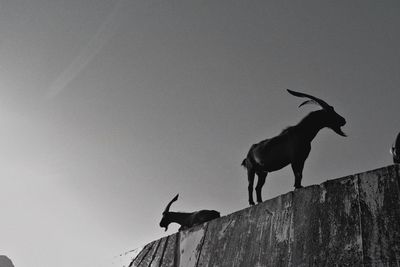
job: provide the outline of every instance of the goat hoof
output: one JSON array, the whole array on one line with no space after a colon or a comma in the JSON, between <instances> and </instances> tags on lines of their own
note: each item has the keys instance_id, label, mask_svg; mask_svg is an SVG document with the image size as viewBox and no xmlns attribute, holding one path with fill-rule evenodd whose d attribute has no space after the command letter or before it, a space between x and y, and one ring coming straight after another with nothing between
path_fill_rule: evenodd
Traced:
<instances>
[{"instance_id":1,"label":"goat hoof","mask_svg":"<svg viewBox=\"0 0 400 267\"><path fill-rule=\"evenodd\" d=\"M300 185L299 186L295 186L295 189L300 189L304 187Z\"/></svg>"},{"instance_id":2,"label":"goat hoof","mask_svg":"<svg viewBox=\"0 0 400 267\"><path fill-rule=\"evenodd\" d=\"M251 206L255 205L254 201L250 201L252 202L249 202L250 206Z\"/></svg>"}]
</instances>

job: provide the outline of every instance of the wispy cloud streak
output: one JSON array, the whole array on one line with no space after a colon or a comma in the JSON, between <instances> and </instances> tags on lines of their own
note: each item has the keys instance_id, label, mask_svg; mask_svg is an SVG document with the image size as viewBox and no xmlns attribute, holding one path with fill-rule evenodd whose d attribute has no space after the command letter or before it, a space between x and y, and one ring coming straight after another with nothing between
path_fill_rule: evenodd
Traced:
<instances>
[{"instance_id":1,"label":"wispy cloud streak","mask_svg":"<svg viewBox=\"0 0 400 267\"><path fill-rule=\"evenodd\" d=\"M77 76L90 62L108 41L112 36L115 31L115 19L119 11L124 0L119 0L114 6L113 8L101 25L98 30L86 45L82 49L78 55L71 63L58 77L52 84L49 89L45 95L46 99L53 99L66 89L69 83L74 80Z\"/></svg>"}]
</instances>

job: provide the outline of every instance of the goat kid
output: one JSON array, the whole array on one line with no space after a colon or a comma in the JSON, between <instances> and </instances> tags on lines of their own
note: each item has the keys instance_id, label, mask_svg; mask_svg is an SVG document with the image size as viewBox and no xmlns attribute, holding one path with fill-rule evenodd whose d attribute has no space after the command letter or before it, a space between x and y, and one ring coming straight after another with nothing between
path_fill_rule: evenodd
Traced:
<instances>
[{"instance_id":1,"label":"goat kid","mask_svg":"<svg viewBox=\"0 0 400 267\"><path fill-rule=\"evenodd\" d=\"M181 225L179 231L185 230L192 227L203 223L220 217L220 213L214 210L202 210L190 213L178 212L170 212L169 209L172 203L178 199L179 193L167 204L166 208L162 214L163 215L159 225L167 231L170 223L177 223Z\"/></svg>"},{"instance_id":2,"label":"goat kid","mask_svg":"<svg viewBox=\"0 0 400 267\"><path fill-rule=\"evenodd\" d=\"M302 174L305 161L310 153L312 141L320 130L326 127L331 129L339 135L346 136L340 128L346 124L346 120L335 111L333 107L329 105L323 100L307 94L294 91L287 89L289 93L297 97L309 98L298 106L300 107L306 104L316 104L323 108L310 113L300 121L297 125L289 127L282 131L279 135L252 145L247 155L241 164L247 169L249 205L254 205L253 196L253 186L255 174L259 177L256 188L257 202L262 203L262 196L261 192L267 176L268 172L277 171L290 164L292 168L295 178L294 188L301 188Z\"/></svg>"}]
</instances>

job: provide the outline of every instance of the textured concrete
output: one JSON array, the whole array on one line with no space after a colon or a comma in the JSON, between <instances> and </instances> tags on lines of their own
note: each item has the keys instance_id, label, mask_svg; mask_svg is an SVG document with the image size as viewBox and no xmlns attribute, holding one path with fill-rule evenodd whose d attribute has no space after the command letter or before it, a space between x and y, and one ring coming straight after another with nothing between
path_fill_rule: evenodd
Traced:
<instances>
[{"instance_id":1,"label":"textured concrete","mask_svg":"<svg viewBox=\"0 0 400 267\"><path fill-rule=\"evenodd\" d=\"M320 185L311 186L285 194L257 205L220 218L147 244L131 262L129 266L151 267L160 266L182 267L219 266L368 266L400 266L400 174L398 164L338 179L326 181Z\"/></svg>"},{"instance_id":2,"label":"textured concrete","mask_svg":"<svg viewBox=\"0 0 400 267\"><path fill-rule=\"evenodd\" d=\"M110 266L115 267L128 267L141 251L142 251L143 247L142 247L131 250L120 254L112 259L111 262ZM0 267L4 267L2 266L0 264Z\"/></svg>"},{"instance_id":3,"label":"textured concrete","mask_svg":"<svg viewBox=\"0 0 400 267\"><path fill-rule=\"evenodd\" d=\"M360 195L361 224L362 232L363 250L365 266L373 266L377 265L384 266L400 266L400 200L399 187L400 177L398 168L387 168L377 172L369 172L357 175L359 179ZM394 263L397 259L397 265Z\"/></svg>"}]
</instances>

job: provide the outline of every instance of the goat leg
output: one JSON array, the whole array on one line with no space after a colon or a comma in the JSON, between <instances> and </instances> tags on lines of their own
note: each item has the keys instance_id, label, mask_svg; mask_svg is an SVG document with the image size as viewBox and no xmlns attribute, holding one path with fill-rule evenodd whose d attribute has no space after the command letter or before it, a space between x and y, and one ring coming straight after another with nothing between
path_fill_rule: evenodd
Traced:
<instances>
[{"instance_id":1,"label":"goat leg","mask_svg":"<svg viewBox=\"0 0 400 267\"><path fill-rule=\"evenodd\" d=\"M253 170L248 170L248 190L249 204L251 205L255 205L253 198L253 188L255 173Z\"/></svg>"},{"instance_id":2,"label":"goat leg","mask_svg":"<svg viewBox=\"0 0 400 267\"><path fill-rule=\"evenodd\" d=\"M295 181L294 186L296 189L304 187L301 185L302 179L302 173L304 165L304 162L300 162L302 163L292 163L292 169L295 177Z\"/></svg>"},{"instance_id":3,"label":"goat leg","mask_svg":"<svg viewBox=\"0 0 400 267\"><path fill-rule=\"evenodd\" d=\"M259 203L263 202L262 199L262 188L265 183L266 178L267 174L266 172L262 172L257 174L258 178L258 180L256 188L257 202Z\"/></svg>"}]
</instances>

